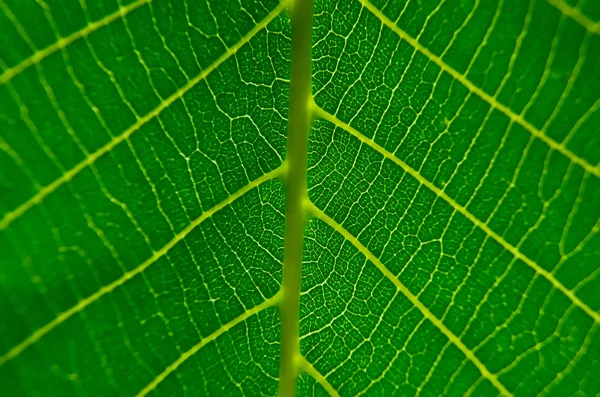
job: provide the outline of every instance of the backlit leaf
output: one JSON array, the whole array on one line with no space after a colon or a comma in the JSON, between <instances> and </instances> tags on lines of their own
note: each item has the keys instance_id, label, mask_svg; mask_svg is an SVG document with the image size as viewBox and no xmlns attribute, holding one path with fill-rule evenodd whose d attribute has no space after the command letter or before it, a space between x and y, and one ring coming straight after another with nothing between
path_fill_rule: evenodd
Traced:
<instances>
[{"instance_id":1,"label":"backlit leaf","mask_svg":"<svg viewBox=\"0 0 600 397\"><path fill-rule=\"evenodd\" d=\"M600 362L600 82L600 4L592 0L397 0L315 0L312 61L314 122L308 145L308 218L305 232L301 303L298 395L464 396L599 395ZM0 0L0 377L2 395L277 395L279 374L281 288L284 244L286 147L291 55L289 4L275 0L79 0Z\"/></svg>"}]
</instances>

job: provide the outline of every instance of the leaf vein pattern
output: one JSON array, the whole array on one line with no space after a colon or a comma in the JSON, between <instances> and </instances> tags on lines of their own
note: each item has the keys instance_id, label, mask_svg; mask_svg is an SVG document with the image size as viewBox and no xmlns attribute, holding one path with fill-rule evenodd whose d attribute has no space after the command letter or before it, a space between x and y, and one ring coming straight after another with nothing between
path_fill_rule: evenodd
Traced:
<instances>
[{"instance_id":1,"label":"leaf vein pattern","mask_svg":"<svg viewBox=\"0 0 600 397\"><path fill-rule=\"evenodd\" d=\"M199 342L187 351L182 354L179 358L170 365L136 395L137 397L141 397L145 396L151 392L168 376L187 360L199 351L203 347L216 339L221 335L240 323L263 310L276 305L281 301L281 291L279 293L268 299L262 303L246 311L242 314L221 327L210 335Z\"/></svg>"},{"instance_id":2,"label":"leaf vein pattern","mask_svg":"<svg viewBox=\"0 0 600 397\"><path fill-rule=\"evenodd\" d=\"M291 140L284 136L289 93L289 25L295 0L247 0L191 2L187 0L118 0L108 13L95 3L79 0L63 10L76 16L71 30L56 2L33 1L31 24L27 12L0 1L0 16L19 49L0 59L0 102L7 97L7 137L0 136L0 153L8 166L8 195L0 201L0 253L7 246L7 272L0 272L7 321L0 326L7 339L0 353L0 378L7 378L7 389L35 395L49 390L111 394L275 394L278 368L285 361L294 371L287 395L317 393L333 395L468 395L595 394L598 388L590 374L597 372L600 314L593 291L598 277L600 221L594 200L600 185L594 128L600 104L591 81L600 24L586 15L591 2L487 0L447 1L317 0L311 74L314 98L308 105L310 131L306 172L308 184L301 207L304 247L300 249L299 332L291 333L301 349L285 360L279 332L286 309L281 258L288 240L283 233L289 209L281 192L289 192ZM45 379L29 379L40 368Z\"/></svg>"},{"instance_id":3,"label":"leaf vein pattern","mask_svg":"<svg viewBox=\"0 0 600 397\"><path fill-rule=\"evenodd\" d=\"M492 107L505 114L511 121L515 121L528 131L535 137L543 141L551 148L561 153L571 161L579 165L586 171L600 178L600 168L591 164L571 151L562 144L557 142L543 133L520 115L515 113L509 108L475 85L462 74L447 64L439 57L423 46L415 39L402 30L371 3L367 0L359 0L363 6L367 9L385 25L391 29L403 39L437 65L444 71L458 81L470 91L476 94L484 100Z\"/></svg>"},{"instance_id":4,"label":"leaf vein pattern","mask_svg":"<svg viewBox=\"0 0 600 397\"><path fill-rule=\"evenodd\" d=\"M75 41L86 36L118 19L124 18L129 13L142 6L151 2L153 0L138 0L126 6L120 8L113 13L97 21L91 23L84 28L65 37L43 49L35 51L33 55L25 59L18 64L5 70L0 76L0 85L6 84L12 79L33 65L37 64L52 54L65 48Z\"/></svg>"},{"instance_id":5,"label":"leaf vein pattern","mask_svg":"<svg viewBox=\"0 0 600 397\"><path fill-rule=\"evenodd\" d=\"M515 247L511 245L484 223L479 220L464 207L457 203L443 191L424 178L416 171L392 154L372 140L327 112L315 104L315 113L319 116L331 122L354 136L397 164L414 177L422 184L449 203L454 209L462 214L483 231L499 243L516 258L520 259L549 281L555 288L559 290L593 319L596 323L600 323L600 314L593 310L560 282L549 272L523 254Z\"/></svg>"},{"instance_id":6,"label":"leaf vein pattern","mask_svg":"<svg viewBox=\"0 0 600 397\"><path fill-rule=\"evenodd\" d=\"M70 318L107 294L111 292L145 270L164 255L180 241L184 239L188 234L204 221L245 194L249 191L267 181L281 176L281 168L278 168L256 179L239 190L209 210L205 212L180 232L169 242L136 268L124 274L123 276L102 288L95 293L82 300L76 305L61 313L53 320L37 330L32 335L0 357L0 365L4 364L8 361L16 357L22 352L42 338L47 334Z\"/></svg>"},{"instance_id":7,"label":"leaf vein pattern","mask_svg":"<svg viewBox=\"0 0 600 397\"><path fill-rule=\"evenodd\" d=\"M368 259L395 285L397 289L411 301L423 314L426 318L430 321L453 343L461 350L469 360L473 362L484 377L488 379L501 394L507 396L513 395L500 383L495 375L490 372L487 368L463 342L455 335L434 315L419 300L405 285L401 283L395 275L387 269L385 265L351 234L338 223L318 208L311 203L311 210L314 215L325 222L349 241Z\"/></svg>"},{"instance_id":8,"label":"leaf vein pattern","mask_svg":"<svg viewBox=\"0 0 600 397\"><path fill-rule=\"evenodd\" d=\"M99 158L127 139L145 124L156 117L164 110L176 101L197 84L205 79L209 74L220 66L224 62L232 56L253 37L273 20L277 16L284 10L287 5L287 1L282 1L265 19L258 24L245 36L232 47L227 49L216 61L191 80L184 86L178 90L149 113L141 117L131 126L121 134L113 138L106 144L95 152L88 156L74 167L67 171L57 179L44 187L28 200L12 211L7 213L0 222L0 230L4 230L14 221L34 206L38 204L47 196L72 179L84 169L95 162Z\"/></svg>"}]
</instances>

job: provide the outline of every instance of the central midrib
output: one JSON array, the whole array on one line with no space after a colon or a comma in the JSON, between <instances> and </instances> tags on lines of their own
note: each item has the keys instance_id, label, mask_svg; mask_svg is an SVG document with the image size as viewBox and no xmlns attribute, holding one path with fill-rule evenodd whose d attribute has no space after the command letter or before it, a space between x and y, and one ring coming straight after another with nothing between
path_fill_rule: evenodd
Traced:
<instances>
[{"instance_id":1,"label":"central midrib","mask_svg":"<svg viewBox=\"0 0 600 397\"><path fill-rule=\"evenodd\" d=\"M308 137L312 117L311 110L311 64L313 0L295 0L291 7L291 67L290 98L285 180L286 192L284 255L281 314L281 346L279 396L284 397L291 397L295 395L296 382L300 360L299 337L299 309L301 286L301 271L304 233L308 197L307 184L307 165Z\"/></svg>"}]
</instances>

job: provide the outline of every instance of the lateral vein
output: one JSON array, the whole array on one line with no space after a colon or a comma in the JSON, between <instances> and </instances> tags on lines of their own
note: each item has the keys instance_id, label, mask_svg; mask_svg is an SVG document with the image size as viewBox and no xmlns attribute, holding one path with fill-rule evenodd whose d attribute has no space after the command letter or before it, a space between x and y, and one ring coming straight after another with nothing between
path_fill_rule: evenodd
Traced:
<instances>
[{"instance_id":1,"label":"lateral vein","mask_svg":"<svg viewBox=\"0 0 600 397\"><path fill-rule=\"evenodd\" d=\"M443 61L443 60L426 48L400 28L388 18L368 0L359 0L363 5L366 8L384 24L394 31L399 37L407 42L459 82L469 90L479 96L491 106L504 114L511 120L516 122L537 138L546 143L550 148L559 152L573 162L579 165L586 171L600 178L600 168L592 165L585 160L574 153L539 130L521 116L513 111L508 107L499 102L493 97L475 85L462 74Z\"/></svg>"},{"instance_id":2,"label":"lateral vein","mask_svg":"<svg viewBox=\"0 0 600 397\"><path fill-rule=\"evenodd\" d=\"M206 78L210 73L221 65L225 61L233 55L284 10L289 0L284 0L266 17L252 29L239 41L233 46L227 49L217 60L160 104L160 105L139 119L131 126L120 135L115 137L100 149L86 157L85 159L65 173L53 182L43 188L31 198L12 211L7 213L4 218L0 221L0 230L4 230L15 220L41 201L47 196L53 192L63 184L69 181L81 171L128 138L146 123L158 115L165 109L181 97L197 84Z\"/></svg>"},{"instance_id":3,"label":"lateral vein","mask_svg":"<svg viewBox=\"0 0 600 397\"><path fill-rule=\"evenodd\" d=\"M66 47L75 41L86 36L118 19L125 17L127 14L143 5L151 2L153 0L138 0L128 5L120 8L113 13L97 21L91 23L84 28L69 35L69 36L61 38L56 42L41 50L35 51L33 55L25 59L18 64L4 71L0 76L0 85L5 84L13 78L31 66L40 62L52 54Z\"/></svg>"},{"instance_id":4,"label":"lateral vein","mask_svg":"<svg viewBox=\"0 0 600 397\"><path fill-rule=\"evenodd\" d=\"M281 299L281 289L277 294L258 305L248 310L236 318L227 323L184 353L175 361L171 364L151 382L139 392L136 396L141 397L145 396L152 391L169 375L174 371L189 358L199 351L203 347L217 338L224 333L243 321L265 309L273 306L279 303Z\"/></svg>"},{"instance_id":5,"label":"lateral vein","mask_svg":"<svg viewBox=\"0 0 600 397\"><path fill-rule=\"evenodd\" d=\"M371 139L367 137L350 126L324 110L314 103L314 108L317 115L343 129L381 154L398 165L430 190L443 199L454 208L501 245L515 257L521 260L551 283L555 288L559 290L587 314L597 323L600 323L600 314L596 312L575 295L572 291L567 288L550 273L525 255L494 231L486 224L478 219L465 208L432 183L426 179L411 167Z\"/></svg>"},{"instance_id":6,"label":"lateral vein","mask_svg":"<svg viewBox=\"0 0 600 397\"><path fill-rule=\"evenodd\" d=\"M590 32L596 34L600 34L600 22L594 22L580 12L580 10L576 8L569 5L561 0L548 0L549 4L550 4L556 8L563 14L571 18Z\"/></svg>"},{"instance_id":7,"label":"lateral vein","mask_svg":"<svg viewBox=\"0 0 600 397\"><path fill-rule=\"evenodd\" d=\"M335 397L339 397L339 394L327 380L305 357L300 355L297 359L299 367L305 371L308 374L313 377L316 381L322 385L324 389L328 392L330 396Z\"/></svg>"},{"instance_id":8,"label":"lateral vein","mask_svg":"<svg viewBox=\"0 0 600 397\"><path fill-rule=\"evenodd\" d=\"M512 394L502 385L494 374L490 372L487 368L463 342L451 331L424 305L419 300L405 285L401 283L398 279L384 264L350 233L338 223L327 215L321 210L311 203L313 214L326 223L350 242L386 276L396 287L405 296L422 312L424 316L436 326L453 344L457 346L474 365L478 368L482 375L486 378L505 396L512 396Z\"/></svg>"},{"instance_id":9,"label":"lateral vein","mask_svg":"<svg viewBox=\"0 0 600 397\"><path fill-rule=\"evenodd\" d=\"M137 267L124 274L118 279L109 284L102 287L95 293L80 301L74 306L59 314L56 318L40 328L19 344L0 357L0 366L16 357L22 352L39 340L51 331L77 313L82 311L88 306L127 282L135 276L141 273L155 262L189 234L195 228L207 219L252 189L269 180L279 176L281 172L281 167L280 167L254 180L210 209L206 211L192 222L165 245L157 251L149 258Z\"/></svg>"}]
</instances>

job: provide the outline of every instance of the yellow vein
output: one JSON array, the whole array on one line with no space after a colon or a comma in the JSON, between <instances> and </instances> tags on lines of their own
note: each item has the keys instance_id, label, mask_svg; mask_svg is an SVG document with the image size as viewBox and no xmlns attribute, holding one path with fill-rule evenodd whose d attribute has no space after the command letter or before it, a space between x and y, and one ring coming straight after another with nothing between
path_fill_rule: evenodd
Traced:
<instances>
[{"instance_id":1,"label":"yellow vein","mask_svg":"<svg viewBox=\"0 0 600 397\"><path fill-rule=\"evenodd\" d=\"M513 396L487 368L463 342L443 324L441 320L431 313L427 307L423 305L415 295L413 295L407 287L399 281L397 277L373 254L355 237L339 224L314 205L313 203L311 206L312 213L331 227L349 241L368 259L396 286L398 290L408 298L423 314L431 322L454 344L462 351L465 355L479 370L483 376L487 379L505 396Z\"/></svg>"},{"instance_id":2,"label":"yellow vein","mask_svg":"<svg viewBox=\"0 0 600 397\"><path fill-rule=\"evenodd\" d=\"M4 355L0 357L0 366L19 355L22 352L58 326L63 323L75 314L82 311L88 306L114 290L145 270L183 239L196 227L204 221L252 189L258 186L264 182L274 178L280 176L282 167L280 167L254 180L221 202L205 212L180 232L170 241L140 265L124 274L118 279L103 287L95 293L80 301L76 305L61 313L53 320L37 330L20 344L14 347Z\"/></svg>"},{"instance_id":3,"label":"yellow vein","mask_svg":"<svg viewBox=\"0 0 600 397\"><path fill-rule=\"evenodd\" d=\"M599 324L600 320L600 315L593 310L576 296L572 291L567 288L549 272L520 252L517 248L510 244L488 226L477 218L443 191L424 178L414 169L381 146L334 116L328 113L317 105L313 104L316 114L345 130L387 158L394 162L425 186L447 202L454 208L501 245L515 257L521 260L545 278L556 288L564 294L576 305L580 308Z\"/></svg>"},{"instance_id":4,"label":"yellow vein","mask_svg":"<svg viewBox=\"0 0 600 397\"><path fill-rule=\"evenodd\" d=\"M171 364L150 383L139 392L136 396L141 397L145 396L152 391L169 375L174 371L189 358L199 351L205 345L213 341L221 335L243 321L263 310L278 304L281 298L281 290L276 295L268 299L262 303L248 310L233 320L227 323L184 353L175 361Z\"/></svg>"},{"instance_id":5,"label":"yellow vein","mask_svg":"<svg viewBox=\"0 0 600 397\"><path fill-rule=\"evenodd\" d=\"M548 0L549 3L556 8L563 14L571 18L576 22L581 25L587 30L592 33L596 34L600 34L600 22L594 22L580 12L580 10L567 4L561 0Z\"/></svg>"},{"instance_id":6,"label":"yellow vein","mask_svg":"<svg viewBox=\"0 0 600 397\"><path fill-rule=\"evenodd\" d=\"M503 113L513 121L515 121L537 138L543 141L551 148L561 153L571 161L577 164L595 176L600 177L600 168L593 166L584 159L578 156L562 145L540 131L520 115L515 113L511 109L499 102L493 97L475 85L463 75L444 62L443 60L423 46L415 39L410 36L389 19L378 9L367 0L359 0L362 4L384 24L437 65L444 71L457 80L469 90L485 100L489 105Z\"/></svg>"},{"instance_id":7,"label":"yellow vein","mask_svg":"<svg viewBox=\"0 0 600 397\"><path fill-rule=\"evenodd\" d=\"M60 50L66 47L73 42L92 33L102 27L107 25L116 20L125 17L127 14L143 5L153 0L138 0L124 7L120 7L117 11L97 21L91 23L81 30L77 31L66 37L60 39L51 45L41 50L37 51L32 55L13 67L9 68L0 75L0 86L6 83L29 67L40 62L47 57L55 52Z\"/></svg>"},{"instance_id":8,"label":"yellow vein","mask_svg":"<svg viewBox=\"0 0 600 397\"><path fill-rule=\"evenodd\" d=\"M120 143L128 138L146 123L158 115L165 109L181 97L193 87L208 76L209 74L235 53L254 36L271 22L276 16L280 14L287 4L287 0L281 3L264 19L251 30L239 41L218 58L215 62L164 101L157 107L139 119L131 126L119 136L115 137L109 142L97 151L87 157L81 162L69 170L53 182L43 188L31 198L12 211L7 213L4 218L0 221L0 230L6 229L8 225L53 192L63 184L69 181L82 170L94 162L99 158L111 150Z\"/></svg>"},{"instance_id":9,"label":"yellow vein","mask_svg":"<svg viewBox=\"0 0 600 397\"><path fill-rule=\"evenodd\" d=\"M320 372L316 370L312 364L303 356L299 356L297 357L299 367L305 372L311 376L319 383L320 383L329 394L331 396L335 397L339 397L339 394Z\"/></svg>"}]
</instances>

